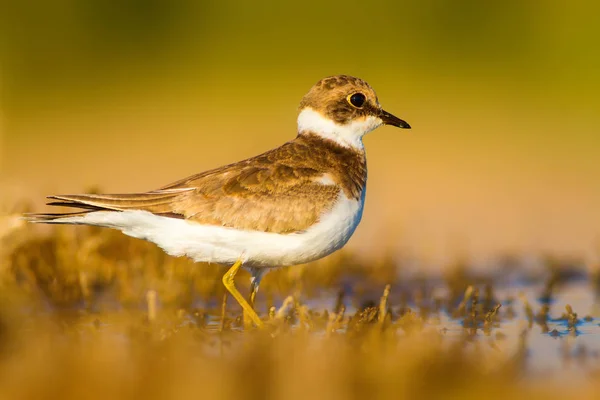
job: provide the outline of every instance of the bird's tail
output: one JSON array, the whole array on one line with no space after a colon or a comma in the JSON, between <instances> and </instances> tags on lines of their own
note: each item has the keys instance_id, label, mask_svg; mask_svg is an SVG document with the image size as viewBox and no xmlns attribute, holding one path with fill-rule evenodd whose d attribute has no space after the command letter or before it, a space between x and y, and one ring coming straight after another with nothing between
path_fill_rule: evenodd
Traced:
<instances>
[{"instance_id":1,"label":"bird's tail","mask_svg":"<svg viewBox=\"0 0 600 400\"><path fill-rule=\"evenodd\" d=\"M63 224L80 224L91 220L87 216L94 212L103 211L116 212L132 210L146 211L158 215L179 218L184 217L173 210L173 203L184 193L192 189L183 190L168 190L134 194L98 194L64 195L48 196L52 201L46 205L77 208L81 211L60 213L42 213L26 214L22 217L27 221L34 223Z\"/></svg>"},{"instance_id":2,"label":"bird's tail","mask_svg":"<svg viewBox=\"0 0 600 400\"><path fill-rule=\"evenodd\" d=\"M71 218L84 217L88 214L94 211L80 211L82 212L60 213L32 213L24 214L22 218L26 221L32 223L60 224L69 224L74 222Z\"/></svg>"}]
</instances>

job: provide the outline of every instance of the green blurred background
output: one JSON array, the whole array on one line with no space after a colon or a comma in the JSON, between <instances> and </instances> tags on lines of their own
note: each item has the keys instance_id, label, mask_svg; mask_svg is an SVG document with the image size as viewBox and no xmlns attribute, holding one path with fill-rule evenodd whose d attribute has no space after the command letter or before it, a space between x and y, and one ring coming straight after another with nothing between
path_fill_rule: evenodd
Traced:
<instances>
[{"instance_id":1,"label":"green blurred background","mask_svg":"<svg viewBox=\"0 0 600 400\"><path fill-rule=\"evenodd\" d=\"M600 7L597 2L557 2L510 0L498 3L468 0L248 2L225 0L219 2L150 0L58 0L2 3L0 15L1 42L0 87L0 190L4 201L29 200L41 212L43 196L57 192L78 192L96 186L107 192L147 191L187 175L262 152L295 136L296 107L303 94L321 77L341 73L362 77L376 89L383 107L412 124L412 132L383 128L366 137L369 161L369 191L364 220L350 244L360 251L392 249L434 264L465 253L479 260L503 254L527 255L546 252L597 259L600 247L600 130L597 122L600 115Z\"/></svg>"}]
</instances>

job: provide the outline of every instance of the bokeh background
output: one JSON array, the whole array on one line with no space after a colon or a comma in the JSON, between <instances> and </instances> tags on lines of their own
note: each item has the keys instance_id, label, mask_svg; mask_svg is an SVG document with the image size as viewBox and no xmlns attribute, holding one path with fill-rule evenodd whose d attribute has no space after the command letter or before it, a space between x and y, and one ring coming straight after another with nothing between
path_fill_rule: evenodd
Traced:
<instances>
[{"instance_id":1,"label":"bokeh background","mask_svg":"<svg viewBox=\"0 0 600 400\"><path fill-rule=\"evenodd\" d=\"M369 189L363 222L349 245L360 252L394 250L427 265L439 265L461 254L483 262L502 255L526 256L547 253L596 259L600 250L600 128L600 50L599 3L591 2L433 0L324 2L149 0L3 2L0 14L0 190L3 203L28 201L41 212L45 194L78 192L94 188L109 192L147 191L187 175L259 153L294 137L297 103L310 86L324 76L342 73L363 77L376 89L383 107L412 124L411 132L385 127L365 137L369 160Z\"/></svg>"}]
</instances>

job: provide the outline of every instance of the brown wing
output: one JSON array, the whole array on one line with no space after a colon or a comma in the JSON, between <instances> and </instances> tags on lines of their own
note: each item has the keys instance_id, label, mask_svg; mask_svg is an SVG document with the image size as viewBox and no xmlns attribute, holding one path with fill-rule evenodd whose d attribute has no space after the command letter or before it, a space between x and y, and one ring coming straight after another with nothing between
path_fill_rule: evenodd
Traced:
<instances>
[{"instance_id":1,"label":"brown wing","mask_svg":"<svg viewBox=\"0 0 600 400\"><path fill-rule=\"evenodd\" d=\"M253 158L213 170L204 172L166 186L156 191L138 194L88 195L63 195L49 197L58 201L48 204L81 208L90 212L102 210L144 210L159 215L186 219L200 223L242 229L281 233L290 233L304 230L317 221L321 214L332 207L340 192L339 186L323 184L321 180L328 175L327 171L310 162L309 147L292 141L276 149Z\"/></svg>"}]
</instances>

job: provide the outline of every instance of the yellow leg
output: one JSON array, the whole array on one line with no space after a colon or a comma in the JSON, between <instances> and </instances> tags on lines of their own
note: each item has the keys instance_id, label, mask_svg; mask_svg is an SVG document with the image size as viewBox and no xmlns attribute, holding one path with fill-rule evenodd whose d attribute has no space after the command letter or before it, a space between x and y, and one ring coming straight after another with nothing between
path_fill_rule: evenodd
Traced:
<instances>
[{"instance_id":1,"label":"yellow leg","mask_svg":"<svg viewBox=\"0 0 600 400\"><path fill-rule=\"evenodd\" d=\"M264 325L257 314L252 307L246 300L243 296L237 289L234 284L234 279L242 264L242 263L239 259L227 272L223 277L222 281L225 287L241 306L243 308L244 312L257 327L262 328ZM254 299L254 295L251 295L251 300L253 304Z\"/></svg>"}]
</instances>

